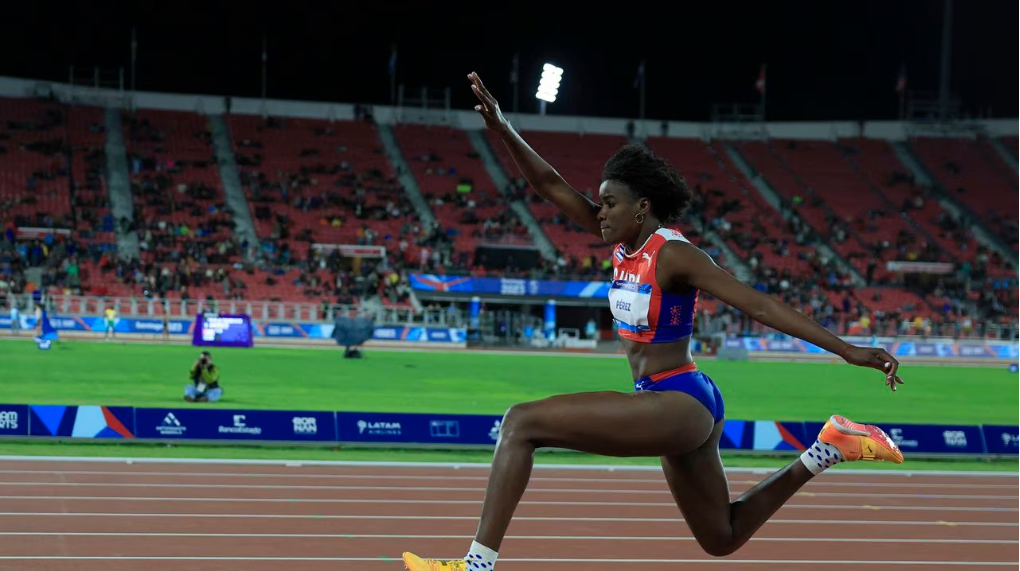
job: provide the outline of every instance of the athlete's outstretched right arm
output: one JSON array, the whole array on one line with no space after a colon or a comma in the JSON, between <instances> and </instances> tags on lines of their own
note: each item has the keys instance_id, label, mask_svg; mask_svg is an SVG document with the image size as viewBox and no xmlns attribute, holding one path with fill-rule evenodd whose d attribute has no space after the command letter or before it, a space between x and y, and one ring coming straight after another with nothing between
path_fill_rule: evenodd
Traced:
<instances>
[{"instance_id":1,"label":"athlete's outstretched right arm","mask_svg":"<svg viewBox=\"0 0 1020 571\"><path fill-rule=\"evenodd\" d=\"M599 205L576 191L563 179L559 173L531 148L509 123L503 115L495 98L489 93L476 73L472 72L468 77L472 82L472 90L482 103L474 108L481 114L488 128L498 133L524 177L540 196L553 203L572 220L588 231L598 236L602 235L598 218Z\"/></svg>"}]
</instances>

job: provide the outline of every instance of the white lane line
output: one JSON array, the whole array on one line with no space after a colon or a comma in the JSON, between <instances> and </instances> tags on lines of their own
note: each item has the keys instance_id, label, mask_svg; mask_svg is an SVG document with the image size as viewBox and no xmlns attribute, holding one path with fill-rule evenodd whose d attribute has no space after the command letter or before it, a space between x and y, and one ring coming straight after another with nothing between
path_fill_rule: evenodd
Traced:
<instances>
[{"instance_id":1,"label":"white lane line","mask_svg":"<svg viewBox=\"0 0 1020 571\"><path fill-rule=\"evenodd\" d=\"M69 482L44 483L36 482L0 482L0 487L8 486L17 487L76 487L99 488L156 488L179 489L241 489L264 490L360 491L415 492L484 493L485 487L467 488L432 486L312 486L290 485L220 484L137 483L91 483ZM1020 497L1015 495L996 495L881 493L841 492L815 492L805 491L797 494L812 497L855 497L874 498L877 503L883 498L932 499L946 499L1005 500L1016 502ZM646 494L669 495L667 490L581 490L568 488L558 489L545 489L537 488L526 490L532 494L546 493L565 494ZM739 496L743 491L732 490L730 496Z\"/></svg>"},{"instance_id":2,"label":"white lane line","mask_svg":"<svg viewBox=\"0 0 1020 571\"><path fill-rule=\"evenodd\" d=\"M173 458L141 458L119 457L114 458L63 456L32 456L0 455L0 461L74 463L157 464L254 465L297 467L358 467L453 469L490 469L490 463L400 462L386 461L346 461L300 460L231 459ZM893 477L986 477L1017 478L1020 472L1015 471L1000 471L905 470L897 469L884 470L872 469L837 469L824 471L822 477L888 476ZM541 463L534 466L535 470L550 471L644 472L651 471L662 472L659 465L603 465L547 464ZM728 473L770 474L777 468L726 468Z\"/></svg>"},{"instance_id":3,"label":"white lane line","mask_svg":"<svg viewBox=\"0 0 1020 571\"><path fill-rule=\"evenodd\" d=\"M477 521L478 516L446 516L388 515L352 515L336 514L322 515L300 514L242 514L202 513L138 513L98 512L0 512L0 516L23 517L140 517L165 518L252 519L371 520L422 520L433 521L454 520ZM935 521L863 520L780 519L769 519L768 524L851 525L942 526L953 527L957 526L972 527L1020 527L1020 523L1011 522ZM572 517L534 516L515 516L513 520L532 521L600 522L647 522L680 523L685 522L684 518Z\"/></svg>"},{"instance_id":4,"label":"white lane line","mask_svg":"<svg viewBox=\"0 0 1020 571\"><path fill-rule=\"evenodd\" d=\"M181 538L187 537L210 538L297 538L308 539L312 538L333 539L444 539L471 540L473 535L418 535L396 534L297 534L275 533L186 533L160 532L125 532L0 532L0 536L45 536L84 537L158 537ZM963 539L917 539L913 538L901 539L879 538L808 538L786 537L753 537L750 542L809 542L832 543L953 544L1019 544L1018 540ZM575 536L509 535L504 539L521 540L644 541L696 541L693 536Z\"/></svg>"},{"instance_id":5,"label":"white lane line","mask_svg":"<svg viewBox=\"0 0 1020 571\"><path fill-rule=\"evenodd\" d=\"M215 496L207 497L133 497L111 496L0 496L0 500L62 501L138 502L265 503L315 504L424 505L480 505L482 500L408 500L384 498L375 499L361 498L346 499L326 498L305 499L283 498L233 498ZM576 507L591 506L669 508L676 509L676 504L672 502L583 502L522 500L519 505L540 506L571 506ZM948 509L940 506L896 506L784 504L784 508L815 509L827 509L831 510L844 509L882 511L896 510L911 511L943 511ZM991 512L1016 512L1017 508L967 506L958 511Z\"/></svg>"},{"instance_id":6,"label":"white lane line","mask_svg":"<svg viewBox=\"0 0 1020 571\"><path fill-rule=\"evenodd\" d=\"M506 558L499 561L554 564L559 563L590 563L651 564L688 563L721 565L748 564L771 565L777 564L794 565L864 565L887 566L963 566L967 567L1002 566L1017 567L1017 562L1000 562L897 560L812 560L770 559L751 560L739 559L560 559L538 558ZM400 562L395 557L257 557L193 556L19 556L0 556L0 560L55 561L61 560L82 561L268 561L291 562Z\"/></svg>"},{"instance_id":7,"label":"white lane line","mask_svg":"<svg viewBox=\"0 0 1020 571\"><path fill-rule=\"evenodd\" d=\"M0 470L0 474L37 475L81 475L149 477L226 478L237 479L256 478L301 479L347 479L392 480L455 481L487 482L488 476L422 475L364 474L307 474L261 473L199 472L161 472L76 470L63 468L59 470ZM870 488L899 487L949 489L955 488L970 489L999 489L1018 490L1018 485L988 484L919 483L904 482L900 483L880 482L844 482L822 481L816 479L809 483L807 487L853 487ZM646 484L665 484L664 478L585 478L532 476L531 482L573 482L596 483ZM760 481L729 479L730 484L755 485Z\"/></svg>"}]
</instances>

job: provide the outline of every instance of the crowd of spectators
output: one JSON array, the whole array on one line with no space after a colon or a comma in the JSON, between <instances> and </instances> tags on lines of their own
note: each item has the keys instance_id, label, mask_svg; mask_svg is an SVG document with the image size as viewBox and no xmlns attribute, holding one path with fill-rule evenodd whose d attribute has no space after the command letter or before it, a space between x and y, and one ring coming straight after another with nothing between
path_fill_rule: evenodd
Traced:
<instances>
[{"instance_id":1,"label":"crowd of spectators","mask_svg":"<svg viewBox=\"0 0 1020 571\"><path fill-rule=\"evenodd\" d=\"M187 170L216 168L212 160L176 160L160 152L130 152L128 157L135 208L134 222L113 220L105 191L105 158L103 148L81 149L86 165L84 180L75 180L69 167L73 146L56 136L26 145L25 149L54 159L54 168L33 171L26 182L28 189L57 178L68 179L71 203L65 214L11 212L26 201L0 203L4 234L0 235L0 291L26 294L38 286L26 276L37 269L40 287L52 293L245 300L255 284L272 287L286 281L304 296L295 300L347 305L376 298L389 305L407 305L411 300L410 272L540 279L605 279L612 273L608 252L580 257L562 254L531 267L489 264L487 259L455 248L456 235L467 227L472 236L489 242L527 235L527 229L508 207L494 217L479 218L474 212L503 204L509 199L542 201L518 178L499 196L478 192L429 193L424 197L434 208L454 203L461 212L457 228L423 224L396 175L373 168L358 171L350 161L321 156L316 148L301 150L302 159L322 158L321 162L267 172L259 139L238 141L241 183L248 193L255 219L267 228L254 245L239 237L221 189L202 182L180 180ZM1008 317L1017 302L1015 281L990 278L988 266L1002 264L998 254L979 246L972 262L964 261L952 274L924 281L907 280L894 273L877 278L875 270L890 249L907 261L941 260L939 247L901 231L893 243L878 241L859 254L867 259L864 278L868 285L905 288L918 294L926 306L884 311L869 308L881 293L859 294L851 276L818 248L802 248L827 241L839 243L864 234L895 212L875 210L859 220L828 219L828 235L820 238L798 214L799 199L782 203L787 238L771 238L759 219L735 228L726 217L742 205L727 199L708 205L699 191L683 226L684 233L716 258L724 252L701 236L705 229L753 254L746 258L753 288L778 297L836 332L981 335L987 325ZM362 246L386 245L386 258L351 260L336 250L316 248L320 231L353 227L353 242ZM708 326L730 331L751 331L758 327L738 311L704 298L699 314ZM89 239L97 232L137 232L143 256L137 260L121 260L109 243ZM167 135L147 121L126 117L128 139L159 147ZM941 230L965 243L973 240L967 220L942 211L935 222ZM39 122L9 122L6 129L49 131L66 119L57 111L47 112ZM762 251L803 261L809 272L769 266ZM584 231L560 214L538 220L540 225L558 225L581 235ZM902 204L904 213L923 209L926 197L920 192ZM51 229L33 238L18 237L18 227ZM210 142L208 129L192 134L197 141ZM336 154L342 157L348 149L337 147ZM267 128L283 128L269 120ZM328 128L315 136L329 137Z\"/></svg>"}]
</instances>

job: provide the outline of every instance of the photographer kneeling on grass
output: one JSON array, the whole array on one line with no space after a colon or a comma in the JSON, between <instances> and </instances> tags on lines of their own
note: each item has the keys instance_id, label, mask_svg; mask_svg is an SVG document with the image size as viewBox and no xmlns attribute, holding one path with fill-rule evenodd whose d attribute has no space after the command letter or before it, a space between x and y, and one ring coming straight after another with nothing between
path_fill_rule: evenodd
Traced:
<instances>
[{"instance_id":1,"label":"photographer kneeling on grass","mask_svg":"<svg viewBox=\"0 0 1020 571\"><path fill-rule=\"evenodd\" d=\"M219 384L219 370L212 361L211 354L207 351L203 351L199 358L191 368L190 373L191 384L185 386L184 399L189 402L216 402L221 398L223 391Z\"/></svg>"}]
</instances>

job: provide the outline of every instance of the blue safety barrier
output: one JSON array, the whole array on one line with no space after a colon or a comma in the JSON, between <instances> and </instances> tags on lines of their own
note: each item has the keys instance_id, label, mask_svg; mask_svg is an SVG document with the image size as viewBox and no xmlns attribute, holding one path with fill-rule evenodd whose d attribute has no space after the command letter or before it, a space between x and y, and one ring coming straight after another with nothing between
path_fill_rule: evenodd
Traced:
<instances>
[{"instance_id":1,"label":"blue safety barrier","mask_svg":"<svg viewBox=\"0 0 1020 571\"><path fill-rule=\"evenodd\" d=\"M16 405L2 404L0 407L0 435L5 436L27 436L29 423L29 407L26 405Z\"/></svg>"},{"instance_id":2,"label":"blue safety barrier","mask_svg":"<svg viewBox=\"0 0 1020 571\"><path fill-rule=\"evenodd\" d=\"M362 443L405 443L439 445L493 445L498 438L502 417L493 415L413 414L367 413L337 412L337 421L340 441Z\"/></svg>"},{"instance_id":3,"label":"blue safety barrier","mask_svg":"<svg viewBox=\"0 0 1020 571\"><path fill-rule=\"evenodd\" d=\"M493 446L499 437L502 415L258 410L206 408L201 405L166 408L0 404L0 437L65 437L89 439L186 440L213 441L265 441L352 444L406 444L436 447L453 446ZM1020 431L1017 426L986 425L982 426L879 423L906 455L1018 455ZM823 424L816 422L727 419L719 446L724 450L795 453L812 444Z\"/></svg>"},{"instance_id":4,"label":"blue safety barrier","mask_svg":"<svg viewBox=\"0 0 1020 571\"><path fill-rule=\"evenodd\" d=\"M1018 433L1018 427L1014 426L983 425L982 428L985 446L987 453L999 455L1017 455L1020 451L1020 433Z\"/></svg>"},{"instance_id":5,"label":"blue safety barrier","mask_svg":"<svg viewBox=\"0 0 1020 571\"><path fill-rule=\"evenodd\" d=\"M466 328L407 326L377 326L371 339L378 341L420 342L462 344L466 342ZM287 338L332 339L334 324L276 322L253 322L252 333L259 338ZM102 317L50 316L49 320L56 331L105 332L106 324ZM159 319L116 318L114 332L120 334L162 334L164 323ZM194 320L171 319L166 326L172 334L195 334ZM35 317L21 317L22 330L32 330L35 326ZM0 316L0 329L11 329L11 318Z\"/></svg>"},{"instance_id":6,"label":"blue safety barrier","mask_svg":"<svg viewBox=\"0 0 1020 571\"><path fill-rule=\"evenodd\" d=\"M519 296L565 297L586 298L607 298L610 286L609 281L565 281L455 276L447 276L411 273L409 277L411 288L420 291L470 293Z\"/></svg>"},{"instance_id":7,"label":"blue safety barrier","mask_svg":"<svg viewBox=\"0 0 1020 571\"><path fill-rule=\"evenodd\" d=\"M135 413L135 428L137 438L160 439L270 441L337 442L336 417L334 412L310 411L245 410L182 408L136 408Z\"/></svg>"},{"instance_id":8,"label":"blue safety barrier","mask_svg":"<svg viewBox=\"0 0 1020 571\"><path fill-rule=\"evenodd\" d=\"M985 446L981 426L908 424L878 423L881 427L900 448L904 455L908 457L911 453L938 454L975 454L979 455L988 453ZM805 430L815 436L824 424L817 422L804 422Z\"/></svg>"},{"instance_id":9,"label":"blue safety barrier","mask_svg":"<svg viewBox=\"0 0 1020 571\"><path fill-rule=\"evenodd\" d=\"M895 357L919 357L938 358L999 359L1004 360L1017 359L1020 352L1016 343L989 341L978 343L930 342L900 341L902 342L879 342L865 344L883 348ZM730 337L725 340L725 347L729 349L743 349L751 353L791 353L822 354L826 351L810 343L794 338L775 339L764 337Z\"/></svg>"},{"instance_id":10,"label":"blue safety barrier","mask_svg":"<svg viewBox=\"0 0 1020 571\"><path fill-rule=\"evenodd\" d=\"M30 405L28 417L28 432L29 436L113 439L134 439L133 423L134 409L130 407L112 407L89 405L73 406L57 405Z\"/></svg>"}]
</instances>

